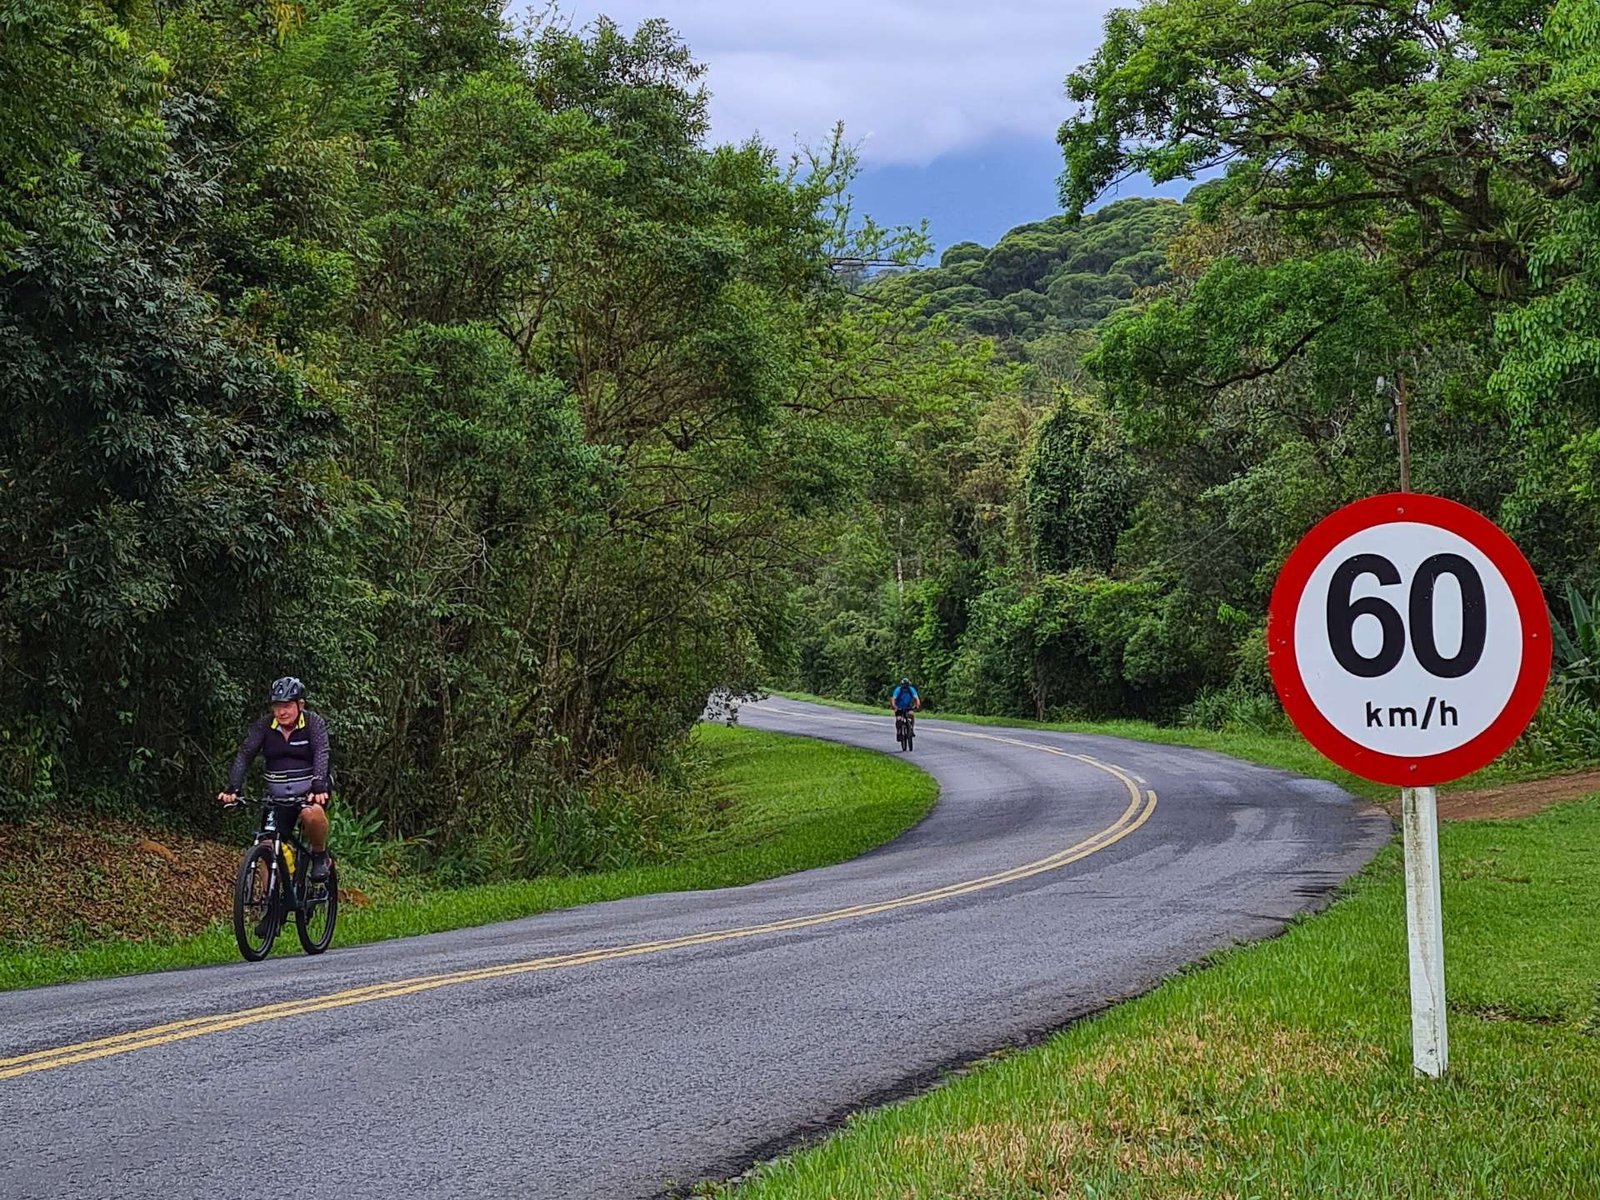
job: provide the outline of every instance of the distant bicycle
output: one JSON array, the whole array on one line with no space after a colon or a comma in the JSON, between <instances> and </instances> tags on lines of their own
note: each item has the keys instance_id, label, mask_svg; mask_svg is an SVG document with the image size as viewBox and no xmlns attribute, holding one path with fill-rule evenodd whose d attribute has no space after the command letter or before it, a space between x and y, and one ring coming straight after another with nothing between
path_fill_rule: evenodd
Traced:
<instances>
[{"instance_id":1,"label":"distant bicycle","mask_svg":"<svg viewBox=\"0 0 1600 1200\"><path fill-rule=\"evenodd\" d=\"M912 712L908 711L896 714L896 731L897 739L901 749L908 752L913 749L915 720Z\"/></svg>"},{"instance_id":2,"label":"distant bicycle","mask_svg":"<svg viewBox=\"0 0 1600 1200\"><path fill-rule=\"evenodd\" d=\"M891 691L889 705L896 718L896 736L902 751L911 751L914 741L914 711L921 708L922 704L918 691L912 684L909 677L902 677L898 684Z\"/></svg>"},{"instance_id":3,"label":"distant bicycle","mask_svg":"<svg viewBox=\"0 0 1600 1200\"><path fill-rule=\"evenodd\" d=\"M255 841L241 859L234 887L233 924L239 951L248 962L265 959L290 913L294 915L298 937L306 954L321 954L331 943L337 919L338 893L336 865L330 861L326 881L310 880L311 850L296 836L294 816L309 800L265 800ZM226 807L239 807L246 802L243 797Z\"/></svg>"}]
</instances>

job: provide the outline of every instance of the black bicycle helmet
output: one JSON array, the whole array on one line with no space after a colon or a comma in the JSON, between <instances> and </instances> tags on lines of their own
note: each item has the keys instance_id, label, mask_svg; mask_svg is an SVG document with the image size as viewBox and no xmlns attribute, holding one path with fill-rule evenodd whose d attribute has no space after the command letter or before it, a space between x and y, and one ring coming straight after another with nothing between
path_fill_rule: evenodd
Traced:
<instances>
[{"instance_id":1,"label":"black bicycle helmet","mask_svg":"<svg viewBox=\"0 0 1600 1200\"><path fill-rule=\"evenodd\" d=\"M291 676L285 676L275 681L271 686L270 699L271 703L279 703L302 700L305 694L305 687L299 678Z\"/></svg>"}]
</instances>

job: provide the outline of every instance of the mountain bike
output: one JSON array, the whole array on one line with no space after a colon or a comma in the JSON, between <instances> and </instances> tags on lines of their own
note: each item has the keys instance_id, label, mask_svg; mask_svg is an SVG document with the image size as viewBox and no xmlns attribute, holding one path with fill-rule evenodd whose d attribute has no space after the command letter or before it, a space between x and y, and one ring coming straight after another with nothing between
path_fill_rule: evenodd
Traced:
<instances>
[{"instance_id":1,"label":"mountain bike","mask_svg":"<svg viewBox=\"0 0 1600 1200\"><path fill-rule=\"evenodd\" d=\"M267 800L263 802L261 821L255 839L240 861L233 894L233 926L239 950L247 962L264 960L291 912L294 916L298 937L306 954L322 954L331 943L337 919L338 893L336 865L330 860L327 880L311 881L312 851L295 835L298 811L311 803L307 800ZM245 802L242 797L226 807L239 807Z\"/></svg>"},{"instance_id":2,"label":"mountain bike","mask_svg":"<svg viewBox=\"0 0 1600 1200\"><path fill-rule=\"evenodd\" d=\"M911 751L913 747L915 718L910 710L900 713L896 713L896 734L899 745L903 751Z\"/></svg>"}]
</instances>

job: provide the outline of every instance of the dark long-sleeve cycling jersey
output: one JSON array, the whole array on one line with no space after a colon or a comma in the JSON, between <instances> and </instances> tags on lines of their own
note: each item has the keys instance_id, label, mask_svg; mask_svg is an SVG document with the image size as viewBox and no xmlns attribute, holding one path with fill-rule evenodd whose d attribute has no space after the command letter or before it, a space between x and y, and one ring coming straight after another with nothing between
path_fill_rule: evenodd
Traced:
<instances>
[{"instance_id":1,"label":"dark long-sleeve cycling jersey","mask_svg":"<svg viewBox=\"0 0 1600 1200\"><path fill-rule=\"evenodd\" d=\"M229 775L228 792L236 795L243 783L248 766L258 752L262 754L269 791L278 795L298 793L303 785L307 794L324 793L329 790L329 745L325 721L320 716L303 709L297 724L285 733L270 715L262 717L252 724L234 759Z\"/></svg>"}]
</instances>

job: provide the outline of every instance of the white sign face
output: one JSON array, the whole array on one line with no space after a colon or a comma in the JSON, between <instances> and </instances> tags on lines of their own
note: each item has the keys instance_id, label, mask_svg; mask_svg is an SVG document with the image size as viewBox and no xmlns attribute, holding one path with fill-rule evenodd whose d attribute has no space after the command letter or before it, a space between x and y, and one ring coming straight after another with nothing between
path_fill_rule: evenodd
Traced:
<instances>
[{"instance_id":1,"label":"white sign face","mask_svg":"<svg viewBox=\"0 0 1600 1200\"><path fill-rule=\"evenodd\" d=\"M1485 732L1507 707L1523 664L1523 625L1513 591L1494 563L1470 541L1435 524L1395 521L1364 528L1339 542L1312 570L1295 613L1293 640L1300 676L1314 708L1340 733L1363 748L1391 756L1415 758L1453 752Z\"/></svg>"}]
</instances>

